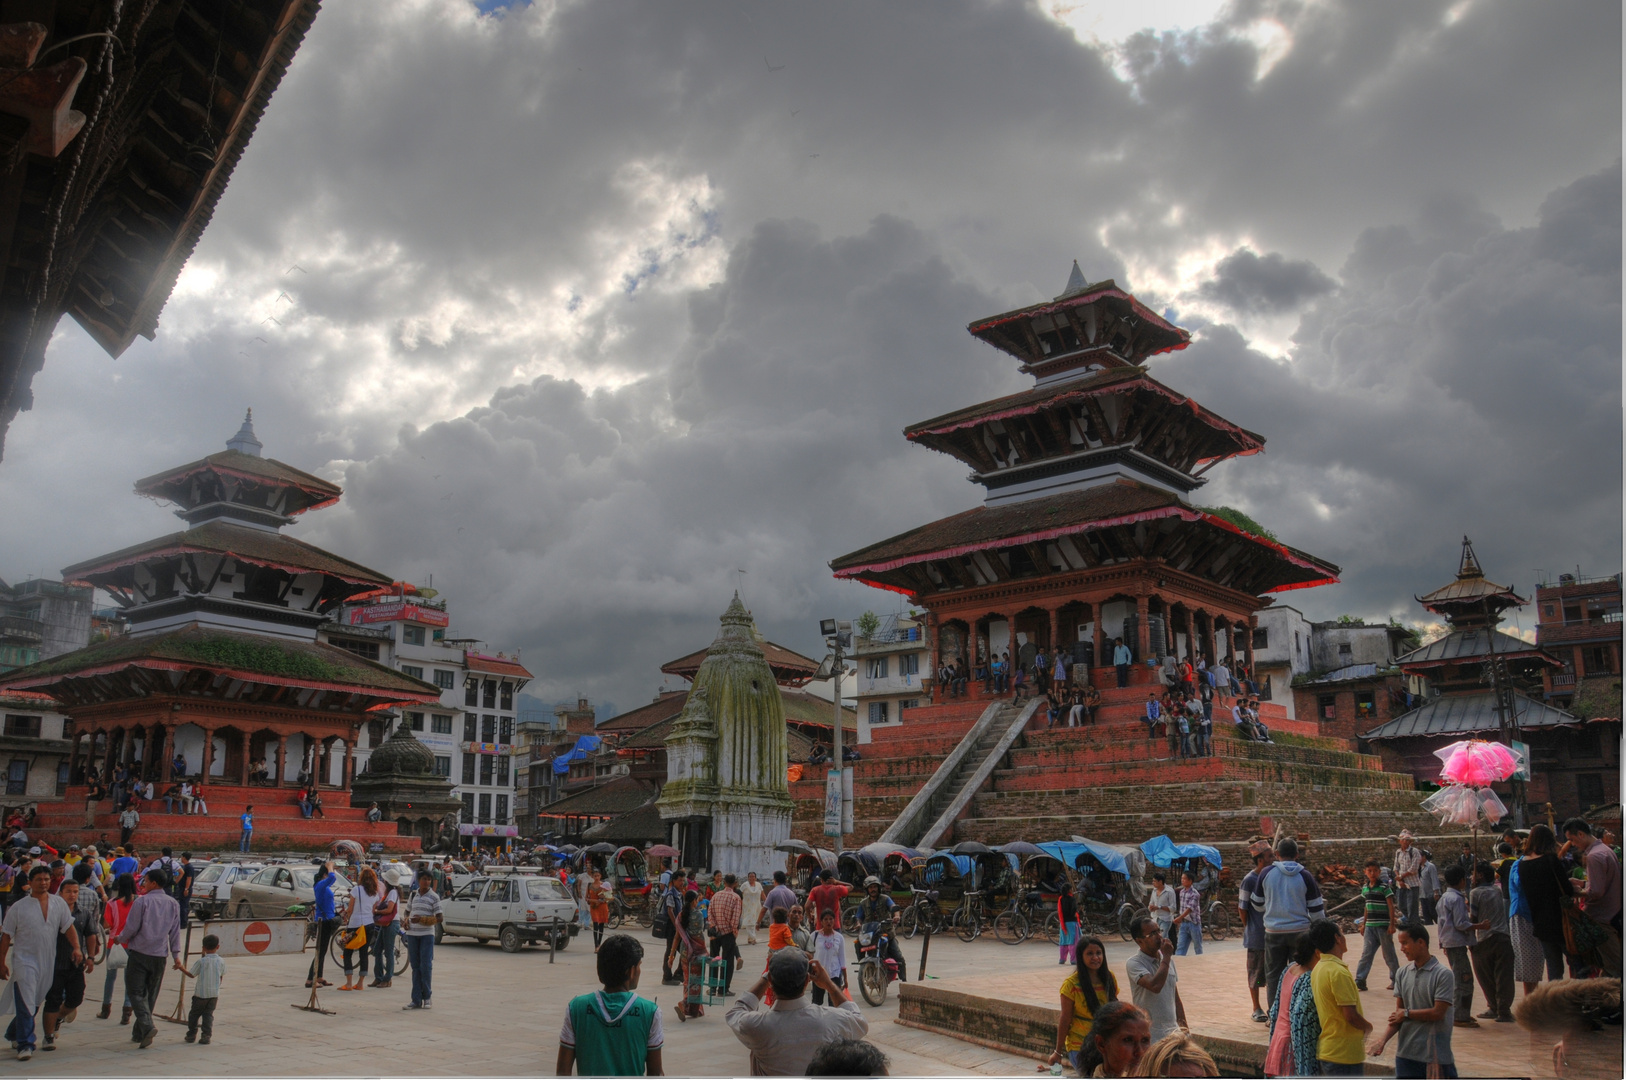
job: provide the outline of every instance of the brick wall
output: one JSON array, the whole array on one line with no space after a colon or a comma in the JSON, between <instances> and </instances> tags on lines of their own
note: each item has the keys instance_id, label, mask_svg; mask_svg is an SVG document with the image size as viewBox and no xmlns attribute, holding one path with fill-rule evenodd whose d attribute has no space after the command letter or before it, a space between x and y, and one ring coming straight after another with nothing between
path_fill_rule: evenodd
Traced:
<instances>
[{"instance_id":1,"label":"brick wall","mask_svg":"<svg viewBox=\"0 0 1626 1080\"><path fill-rule=\"evenodd\" d=\"M1324 735L1353 739L1362 733L1383 724L1397 714L1392 707L1392 691L1404 692L1404 680L1397 675L1383 678L1345 682L1324 686L1309 685L1294 688L1295 714L1301 720L1315 720ZM1356 692L1372 693L1376 712L1363 718L1357 714ZM1333 719L1324 718L1319 701L1322 696L1333 696L1335 700Z\"/></svg>"}]
</instances>

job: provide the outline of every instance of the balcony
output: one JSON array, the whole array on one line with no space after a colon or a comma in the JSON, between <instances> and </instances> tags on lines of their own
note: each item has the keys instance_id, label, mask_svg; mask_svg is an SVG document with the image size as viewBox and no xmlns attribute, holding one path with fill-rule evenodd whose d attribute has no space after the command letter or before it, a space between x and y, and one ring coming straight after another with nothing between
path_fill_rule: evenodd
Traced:
<instances>
[{"instance_id":1,"label":"balcony","mask_svg":"<svg viewBox=\"0 0 1626 1080\"><path fill-rule=\"evenodd\" d=\"M0 616L0 640L33 644L39 644L43 637L43 624L36 620L19 616Z\"/></svg>"},{"instance_id":2,"label":"balcony","mask_svg":"<svg viewBox=\"0 0 1626 1080\"><path fill-rule=\"evenodd\" d=\"M1576 676L1572 673L1564 673L1551 675L1551 687L1555 691L1572 689L1576 682Z\"/></svg>"}]
</instances>

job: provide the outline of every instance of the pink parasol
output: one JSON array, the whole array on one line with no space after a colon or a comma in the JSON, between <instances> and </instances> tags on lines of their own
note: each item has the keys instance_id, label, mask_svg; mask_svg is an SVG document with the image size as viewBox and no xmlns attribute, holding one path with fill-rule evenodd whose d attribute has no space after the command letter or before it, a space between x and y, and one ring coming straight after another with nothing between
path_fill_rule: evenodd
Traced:
<instances>
[{"instance_id":1,"label":"pink parasol","mask_svg":"<svg viewBox=\"0 0 1626 1080\"><path fill-rule=\"evenodd\" d=\"M1483 787L1494 781L1506 780L1520 769L1521 759L1505 745L1481 740L1463 740L1434 751L1443 763L1440 778L1442 783L1454 783Z\"/></svg>"}]
</instances>

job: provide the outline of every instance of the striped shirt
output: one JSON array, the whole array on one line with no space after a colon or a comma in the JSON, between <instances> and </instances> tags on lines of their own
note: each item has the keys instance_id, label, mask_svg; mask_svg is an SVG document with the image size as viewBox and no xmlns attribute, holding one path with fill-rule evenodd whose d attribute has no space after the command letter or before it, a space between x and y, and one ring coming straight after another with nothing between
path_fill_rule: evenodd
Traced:
<instances>
[{"instance_id":1,"label":"striped shirt","mask_svg":"<svg viewBox=\"0 0 1626 1080\"><path fill-rule=\"evenodd\" d=\"M432 889L427 892L412 892L405 907L406 917L403 933L407 936L432 936L435 929L433 921L421 925L417 920L421 918L432 919L441 914L442 904L440 896Z\"/></svg>"},{"instance_id":2,"label":"striped shirt","mask_svg":"<svg viewBox=\"0 0 1626 1080\"><path fill-rule=\"evenodd\" d=\"M206 953L193 962L189 970L190 975L195 981L194 996L203 999L218 998L225 967L224 960L216 953Z\"/></svg>"}]
</instances>

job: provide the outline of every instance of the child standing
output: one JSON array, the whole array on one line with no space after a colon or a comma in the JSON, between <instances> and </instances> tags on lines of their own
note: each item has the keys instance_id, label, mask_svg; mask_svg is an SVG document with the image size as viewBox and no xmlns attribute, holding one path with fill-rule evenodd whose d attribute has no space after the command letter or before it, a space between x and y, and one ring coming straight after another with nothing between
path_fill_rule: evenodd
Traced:
<instances>
[{"instance_id":1,"label":"child standing","mask_svg":"<svg viewBox=\"0 0 1626 1080\"><path fill-rule=\"evenodd\" d=\"M659 1008L654 1002L635 994L641 974L642 946L635 938L617 933L603 940L597 950L597 971L603 990L575 997L568 1003L556 1063L556 1075L638 1076L663 1074L662 1053L664 1038Z\"/></svg>"},{"instance_id":2,"label":"child standing","mask_svg":"<svg viewBox=\"0 0 1626 1080\"><path fill-rule=\"evenodd\" d=\"M188 1043L197 1041L199 1045L207 1045L211 1042L212 1020L218 1000L225 967L224 961L218 954L220 943L218 936L209 933L202 939L203 955L193 962L187 973L196 981L188 1021L188 1030L184 1040ZM198 1037L201 1022L201 1038Z\"/></svg>"},{"instance_id":3,"label":"child standing","mask_svg":"<svg viewBox=\"0 0 1626 1080\"><path fill-rule=\"evenodd\" d=\"M813 939L813 959L820 963L834 984L845 987L845 939L837 927L835 910L826 908L820 913L819 928ZM812 992L812 1004L823 1005L825 994L822 988L815 986Z\"/></svg>"},{"instance_id":4,"label":"child standing","mask_svg":"<svg viewBox=\"0 0 1626 1080\"><path fill-rule=\"evenodd\" d=\"M1064 965L1072 961L1076 962L1076 947L1079 929L1076 903L1070 883L1063 883L1058 900L1058 918L1060 925L1060 956L1059 963Z\"/></svg>"}]
</instances>

